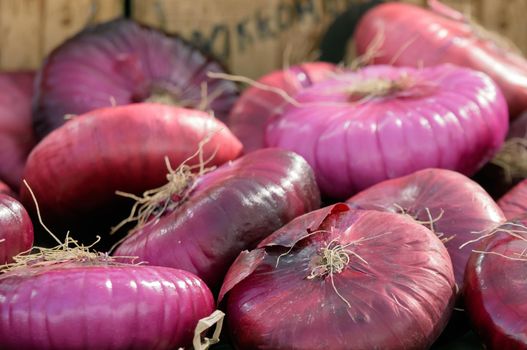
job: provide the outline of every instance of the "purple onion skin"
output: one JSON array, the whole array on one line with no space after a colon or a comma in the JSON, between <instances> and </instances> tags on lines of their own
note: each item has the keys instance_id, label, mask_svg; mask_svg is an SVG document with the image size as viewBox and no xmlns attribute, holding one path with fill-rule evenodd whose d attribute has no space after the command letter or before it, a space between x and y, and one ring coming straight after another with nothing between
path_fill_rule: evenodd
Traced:
<instances>
[{"instance_id":1,"label":"purple onion skin","mask_svg":"<svg viewBox=\"0 0 527 350\"><path fill-rule=\"evenodd\" d=\"M501 198L499 199L498 204L503 211L505 216L509 220L514 219L523 215L527 215L527 179L518 184Z\"/></svg>"},{"instance_id":2,"label":"purple onion skin","mask_svg":"<svg viewBox=\"0 0 527 350\"><path fill-rule=\"evenodd\" d=\"M126 265L112 266L96 266L85 263L69 263L60 266L33 268L10 272L0 276L0 343L3 349L146 349L169 349L190 345L198 320L211 314L214 309L214 301L211 292L200 279L188 272L163 267Z\"/></svg>"},{"instance_id":3,"label":"purple onion skin","mask_svg":"<svg viewBox=\"0 0 527 350\"><path fill-rule=\"evenodd\" d=\"M202 278L213 291L218 290L230 265L242 250L254 248L261 240L294 218L320 206L320 195L311 169L304 159L292 152L276 149L266 149L253 152L233 162L228 163L201 178L196 189L182 205L156 222L148 223L128 238L116 249L115 256L137 256L141 259L155 265L173 267L189 271Z\"/></svg>"},{"instance_id":4,"label":"purple onion skin","mask_svg":"<svg viewBox=\"0 0 527 350\"><path fill-rule=\"evenodd\" d=\"M473 253L467 265L465 276L465 288L464 292L465 308L469 315L474 328L489 350L513 349L518 350L527 348L527 321L525 317L527 310L527 281L525 277L527 273L527 261L514 261L494 254L502 254L517 259L527 248L527 232L518 235L523 236L523 240L502 232L493 236L476 248L481 251L490 252L490 254ZM527 226L526 216L513 222ZM505 224L501 228L518 230L518 227Z\"/></svg>"},{"instance_id":5,"label":"purple onion skin","mask_svg":"<svg viewBox=\"0 0 527 350\"><path fill-rule=\"evenodd\" d=\"M35 144L35 138L32 127L31 114L31 102L33 91L33 82L34 74L31 72L2 72L0 76L0 158L0 181L4 181L12 188L17 190L21 183L23 170L27 156Z\"/></svg>"},{"instance_id":6,"label":"purple onion skin","mask_svg":"<svg viewBox=\"0 0 527 350\"><path fill-rule=\"evenodd\" d=\"M3 194L8 195L14 198L16 198L16 195L9 186L4 183L0 181L0 194Z\"/></svg>"},{"instance_id":7,"label":"purple onion skin","mask_svg":"<svg viewBox=\"0 0 527 350\"><path fill-rule=\"evenodd\" d=\"M500 208L481 186L463 175L449 170L439 169L425 169L403 177L384 181L355 195L347 201L350 206L358 209L375 210L399 213L402 207L411 216L420 221L429 221L428 209L433 219L441 217L433 225L434 231L443 234L442 238L453 237L445 243L452 261L456 282L461 289L466 264L470 256L473 247L469 245L459 249L462 244L477 237L474 232L482 233L507 220ZM430 224L425 226L430 229Z\"/></svg>"},{"instance_id":8,"label":"purple onion skin","mask_svg":"<svg viewBox=\"0 0 527 350\"><path fill-rule=\"evenodd\" d=\"M225 80L207 78L207 72L224 72L223 67L217 62L203 54L180 38L168 36L154 29L141 26L133 21L122 19L119 19L88 28L67 41L52 52L38 73L36 94L33 107L34 126L38 137L42 137L65 122L64 115L71 114L82 114L95 109L110 106L114 103L120 105L145 101L158 89L171 90L181 107L196 107L201 101L201 85L206 82L208 94L223 91L208 105L219 119L225 120L238 95L236 84Z\"/></svg>"},{"instance_id":9,"label":"purple onion skin","mask_svg":"<svg viewBox=\"0 0 527 350\"><path fill-rule=\"evenodd\" d=\"M90 234L89 241L94 241L93 232L109 232L108 220L114 225L119 222L119 217L114 217L120 210L127 209L130 201L116 195L116 190L138 194L166 183L167 170L164 157L169 156L172 167L176 168L196 152L200 142L210 136L211 140L203 146L203 159L212 158L208 166L220 165L235 158L241 153L242 145L223 123L204 112L159 104L143 103L95 110L75 118L50 134L35 147L27 161L24 176L36 195L44 218L56 227ZM21 192L21 200L30 211L34 208L33 200L25 186ZM93 222L100 224L96 229L85 230L86 225ZM198 156L187 161L188 166L199 164Z\"/></svg>"},{"instance_id":10,"label":"purple onion skin","mask_svg":"<svg viewBox=\"0 0 527 350\"><path fill-rule=\"evenodd\" d=\"M258 87L250 87L244 91L231 110L227 124L236 137L237 136L244 145L244 153L248 153L257 149L264 148L265 144L264 136L266 123L274 114L279 112L287 103L284 97L274 92L264 90ZM260 78L258 82L268 86L280 89L290 96L294 96L299 91L327 78L337 70L337 66L330 63L322 62L307 62L284 69L274 71Z\"/></svg>"},{"instance_id":11,"label":"purple onion skin","mask_svg":"<svg viewBox=\"0 0 527 350\"><path fill-rule=\"evenodd\" d=\"M471 175L491 158L503 143L508 127L507 105L500 91L487 75L472 70L451 65L442 65L438 67L419 69L384 66L369 66L357 72L346 73L323 81L299 92L295 98L300 104L299 108L289 104L282 114L267 123L266 142L268 146L289 149L302 155L314 169L322 194L335 198L346 198L357 192L384 180L403 176L424 168L445 168ZM388 96L358 100L352 99L349 90L356 84L371 78L394 80L405 75L415 81L416 86Z\"/></svg>"},{"instance_id":12,"label":"purple onion skin","mask_svg":"<svg viewBox=\"0 0 527 350\"><path fill-rule=\"evenodd\" d=\"M12 257L31 248L34 236L33 226L30 218L27 212L19 202L13 198L5 194L0 193L0 265L12 262Z\"/></svg>"},{"instance_id":13,"label":"purple onion skin","mask_svg":"<svg viewBox=\"0 0 527 350\"><path fill-rule=\"evenodd\" d=\"M300 216L261 242L255 250L242 252L229 270L220 293L220 301L227 294L227 314L229 330L237 349L330 349L334 350L373 349L427 349L438 336L447 322L453 308L455 289L454 278L448 253L439 240L428 230L409 219L390 213L354 210L344 204L338 204ZM350 255L350 262L343 272L332 275L336 289L350 303L350 307L337 295L328 276L308 279L320 250L333 239L342 244L368 237L372 239L346 248L361 256L367 264ZM278 264L276 259L294 245L291 252L282 256ZM328 230L303 238L308 234L319 230Z\"/></svg>"}]
</instances>

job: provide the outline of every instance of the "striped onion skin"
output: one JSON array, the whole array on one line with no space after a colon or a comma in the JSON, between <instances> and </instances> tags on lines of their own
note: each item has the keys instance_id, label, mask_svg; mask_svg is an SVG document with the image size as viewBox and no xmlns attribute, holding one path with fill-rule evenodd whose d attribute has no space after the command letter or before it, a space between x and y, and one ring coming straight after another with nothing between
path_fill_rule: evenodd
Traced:
<instances>
[{"instance_id":1,"label":"striped onion skin","mask_svg":"<svg viewBox=\"0 0 527 350\"><path fill-rule=\"evenodd\" d=\"M0 343L4 349L169 349L190 344L198 320L209 315L214 310L214 302L211 292L201 280L194 275L184 271L154 266L116 265L70 262L51 266L13 270L0 276Z\"/></svg>"},{"instance_id":2,"label":"striped onion skin","mask_svg":"<svg viewBox=\"0 0 527 350\"><path fill-rule=\"evenodd\" d=\"M426 168L444 168L471 175L490 159L503 143L508 127L507 105L499 89L486 74L451 65L442 65L436 67L419 69L384 66L370 66L356 72L347 72L325 80L301 91L296 96L297 106L289 105L282 114L269 121L266 131L266 144L270 147L281 147L302 155L314 169L322 193L332 198L344 198L386 179L402 176ZM380 80L387 83L410 82L399 90L380 95L357 98L352 91L356 87Z\"/></svg>"}]
</instances>

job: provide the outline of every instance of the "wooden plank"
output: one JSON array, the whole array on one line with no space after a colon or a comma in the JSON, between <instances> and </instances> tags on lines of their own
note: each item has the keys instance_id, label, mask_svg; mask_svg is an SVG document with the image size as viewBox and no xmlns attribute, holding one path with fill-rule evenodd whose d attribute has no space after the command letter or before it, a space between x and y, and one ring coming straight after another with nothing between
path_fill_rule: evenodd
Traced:
<instances>
[{"instance_id":1,"label":"wooden plank","mask_svg":"<svg viewBox=\"0 0 527 350\"><path fill-rule=\"evenodd\" d=\"M527 2L524 0L510 0L506 2L487 0L482 0L481 17L482 24L487 28L495 31L503 35L508 38L520 48L524 54L527 53L527 22L524 17L525 13L527 13Z\"/></svg>"},{"instance_id":2,"label":"wooden plank","mask_svg":"<svg viewBox=\"0 0 527 350\"><path fill-rule=\"evenodd\" d=\"M44 58L49 52L66 39L79 31L89 23L101 22L122 15L124 7L123 0L0 0L0 41L1 45L0 58L0 68L5 70L32 69L38 68Z\"/></svg>"},{"instance_id":3,"label":"wooden plank","mask_svg":"<svg viewBox=\"0 0 527 350\"><path fill-rule=\"evenodd\" d=\"M172 0L132 0L132 17L142 23L161 28L169 32L177 33L212 52L219 58L225 61L234 73L255 77L282 66L285 54L287 62L294 63L313 56L319 38L333 17L344 10L350 1L346 0L253 0L249 1L231 0L212 1L206 0L180 1Z\"/></svg>"},{"instance_id":4,"label":"wooden plank","mask_svg":"<svg viewBox=\"0 0 527 350\"><path fill-rule=\"evenodd\" d=\"M29 68L38 66L40 61L41 41L41 8L42 2L39 0L19 0L15 1L5 0L0 0L0 30L1 36L0 41L1 45L0 52L0 67L9 70Z\"/></svg>"}]
</instances>

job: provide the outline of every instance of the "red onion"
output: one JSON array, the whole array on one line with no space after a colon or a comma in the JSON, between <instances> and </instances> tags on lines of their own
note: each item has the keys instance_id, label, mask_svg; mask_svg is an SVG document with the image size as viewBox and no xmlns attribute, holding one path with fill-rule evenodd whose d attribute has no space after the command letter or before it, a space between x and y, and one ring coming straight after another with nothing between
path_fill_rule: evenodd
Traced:
<instances>
[{"instance_id":1,"label":"red onion","mask_svg":"<svg viewBox=\"0 0 527 350\"><path fill-rule=\"evenodd\" d=\"M31 101L33 89L33 73L27 72L18 72L16 73L0 73L0 161L0 180L5 182L11 187L17 190L20 185L22 178L22 174L26 158L35 143L31 122Z\"/></svg>"},{"instance_id":2,"label":"red onion","mask_svg":"<svg viewBox=\"0 0 527 350\"><path fill-rule=\"evenodd\" d=\"M213 312L214 302L211 292L199 278L185 271L153 266L113 265L102 262L70 262L56 265L15 269L0 276L0 343L3 349L168 349L191 345L194 328L199 320Z\"/></svg>"},{"instance_id":3,"label":"red onion","mask_svg":"<svg viewBox=\"0 0 527 350\"><path fill-rule=\"evenodd\" d=\"M404 214L411 217L433 231L444 243L452 260L456 282L461 288L466 263L471 253L472 248L467 246L462 249L458 248L474 236L474 232L483 232L506 220L501 210L489 195L477 183L462 175L452 171L440 169L427 169L419 171L407 176L382 182L359 193L348 200L349 205L358 209L378 210Z\"/></svg>"},{"instance_id":4,"label":"red onion","mask_svg":"<svg viewBox=\"0 0 527 350\"><path fill-rule=\"evenodd\" d=\"M292 96L300 90L326 78L336 70L336 66L330 63L318 62L308 62L281 70L274 71L260 78L257 83L262 84L271 89L263 89L258 86L249 87L236 102L229 116L228 124L232 131L240 140L244 146L244 152L247 153L264 147L264 136L265 124L271 116L282 108L287 102L283 95L276 92L280 90L288 96Z\"/></svg>"},{"instance_id":5,"label":"red onion","mask_svg":"<svg viewBox=\"0 0 527 350\"><path fill-rule=\"evenodd\" d=\"M427 229L408 218L389 213L354 210L344 204L338 204L300 216L261 242L255 250L242 252L229 270L220 293L220 301L228 292L227 309L228 325L232 338L238 349L427 349L441 332L452 310L454 299L454 278L448 253L440 241Z\"/></svg>"},{"instance_id":6,"label":"red onion","mask_svg":"<svg viewBox=\"0 0 527 350\"><path fill-rule=\"evenodd\" d=\"M207 72L224 72L223 67L217 62L206 56L179 37L168 36L154 29L143 27L130 20L120 19L85 29L52 52L39 72L35 102L33 107L35 129L40 138L64 123L64 114L82 114L98 108L144 101L164 101L183 107L198 107L202 102L202 83L207 85L208 102L203 107L212 109L217 117L225 119L237 96L236 84L228 81L207 78Z\"/></svg>"},{"instance_id":7,"label":"red onion","mask_svg":"<svg viewBox=\"0 0 527 350\"><path fill-rule=\"evenodd\" d=\"M176 167L196 152L199 143L209 137L210 141L203 146L203 157L210 160L208 166L219 165L238 156L242 146L221 122L204 112L156 104L144 104L113 107L96 110L75 118L50 134L38 144L29 156L24 176L36 194L44 217L62 230L66 228L78 233L86 230L86 224L94 221L98 224L108 217L114 225L120 208L128 208L125 201L114 193L118 190L137 194L166 183L166 165L163 157L168 156L172 166ZM32 200L24 187L20 195L27 208L33 208ZM186 163L193 165L199 164L199 159L193 158ZM101 224L96 232L101 233Z\"/></svg>"},{"instance_id":8,"label":"red onion","mask_svg":"<svg viewBox=\"0 0 527 350\"><path fill-rule=\"evenodd\" d=\"M498 201L498 204L503 211L507 219L511 220L527 214L527 179L518 184Z\"/></svg>"},{"instance_id":9,"label":"red onion","mask_svg":"<svg viewBox=\"0 0 527 350\"><path fill-rule=\"evenodd\" d=\"M381 181L409 174L420 169L434 167L456 170L468 175L473 173L492 157L502 144L508 125L507 106L499 90L485 74L449 65L444 65L432 68L419 69L384 66L370 66L356 72L345 73L302 90L296 95L297 105L289 105L282 114L269 122L266 133L267 146L280 147L295 151L304 157L314 169L322 193L334 198L344 198Z\"/></svg>"},{"instance_id":10,"label":"red onion","mask_svg":"<svg viewBox=\"0 0 527 350\"><path fill-rule=\"evenodd\" d=\"M526 297L526 289L527 259L525 255L527 248L527 221L525 217L521 220L506 224L488 233L490 237L483 243L471 257L468 263L465 278L465 304L473 325L478 334L485 343L487 349L527 349L527 321L525 317L527 310Z\"/></svg>"},{"instance_id":11,"label":"red onion","mask_svg":"<svg viewBox=\"0 0 527 350\"><path fill-rule=\"evenodd\" d=\"M12 262L12 257L31 248L34 234L33 230L33 226L28 214L22 205L18 201L7 195L0 193L0 264L4 264Z\"/></svg>"},{"instance_id":12,"label":"red onion","mask_svg":"<svg viewBox=\"0 0 527 350\"><path fill-rule=\"evenodd\" d=\"M460 13L435 1L430 1L431 11L409 4L394 2L378 6L368 12L361 20L355 33L357 52L360 55L364 54L376 36L380 36L382 40L373 61L378 64L393 64L397 66L429 67L445 63L451 63L485 72L497 83L505 96L508 103L511 116L516 116L527 109L527 63L520 53L506 45L493 34L476 25Z\"/></svg>"},{"instance_id":13,"label":"red onion","mask_svg":"<svg viewBox=\"0 0 527 350\"><path fill-rule=\"evenodd\" d=\"M242 250L254 248L261 240L294 218L319 207L320 203L319 193L312 170L303 158L291 152L275 149L265 149L253 152L233 162L228 163L198 179L194 190L183 200L168 210L159 218L154 218L137 230L119 246L114 255L121 256L136 256L152 264L183 269L194 273L204 280L213 290L218 290L225 274L230 265Z\"/></svg>"}]
</instances>

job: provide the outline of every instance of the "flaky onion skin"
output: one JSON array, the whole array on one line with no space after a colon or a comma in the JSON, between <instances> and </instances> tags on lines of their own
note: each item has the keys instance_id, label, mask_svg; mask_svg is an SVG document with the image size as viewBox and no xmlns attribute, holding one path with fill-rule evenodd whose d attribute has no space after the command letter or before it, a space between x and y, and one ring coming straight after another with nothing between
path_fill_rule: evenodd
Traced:
<instances>
[{"instance_id":1,"label":"flaky onion skin","mask_svg":"<svg viewBox=\"0 0 527 350\"><path fill-rule=\"evenodd\" d=\"M153 266L112 265L85 263L65 263L49 267L23 268L0 275L0 343L3 349L69 349L106 349L110 350L125 349L171 349L190 345L198 320L211 314L214 309L214 302L211 292L199 278L185 271Z\"/></svg>"},{"instance_id":2,"label":"flaky onion skin","mask_svg":"<svg viewBox=\"0 0 527 350\"><path fill-rule=\"evenodd\" d=\"M428 230L409 219L390 213L354 210L344 204L337 204L299 217L260 243L256 250L242 252L229 270L220 293L220 302L225 296L229 331L237 349L300 349L307 350L330 349L334 350L375 349L427 349L438 336L447 322L452 310L455 291L454 278L448 253L439 240ZM331 242L343 245L356 242L347 246L350 260L342 272L333 274L334 287L329 275L308 278L319 263L321 251Z\"/></svg>"},{"instance_id":3,"label":"flaky onion skin","mask_svg":"<svg viewBox=\"0 0 527 350\"><path fill-rule=\"evenodd\" d=\"M527 225L525 214L520 220L513 220L513 224L505 224L499 229L522 231L515 237L501 230L477 247L473 247L479 251L473 253L467 265L465 276L465 287L464 294L465 308L469 315L474 328L489 350L514 349L527 349L527 320L525 316L527 309L526 299L527 283L525 276L527 275L527 262L524 255L527 248L527 231L514 225Z\"/></svg>"},{"instance_id":4,"label":"flaky onion skin","mask_svg":"<svg viewBox=\"0 0 527 350\"><path fill-rule=\"evenodd\" d=\"M384 211L408 215L434 231L444 242L452 261L456 281L461 291L465 267L473 247L467 246L460 248L461 245L505 221L506 219L500 208L481 186L465 176L453 171L442 169L425 169L403 177L384 181L365 190L348 199L348 204L353 208Z\"/></svg>"},{"instance_id":5,"label":"flaky onion skin","mask_svg":"<svg viewBox=\"0 0 527 350\"><path fill-rule=\"evenodd\" d=\"M303 156L314 169L321 192L328 197L344 199L357 192L384 180L403 176L425 168L444 168L471 175L493 157L502 144L508 128L508 115L506 103L499 89L489 77L482 73L465 68L448 65L420 69L384 66L367 66L356 72L343 73L302 90L295 97L297 105L290 104L283 112L268 122L266 132L266 145L291 150ZM380 92L375 89L386 85L392 86Z\"/></svg>"},{"instance_id":6,"label":"flaky onion skin","mask_svg":"<svg viewBox=\"0 0 527 350\"><path fill-rule=\"evenodd\" d=\"M20 202L8 195L0 193L0 265L13 262L13 257L18 254L30 249L32 245L34 237L34 232L32 222L27 212Z\"/></svg>"},{"instance_id":7,"label":"flaky onion skin","mask_svg":"<svg viewBox=\"0 0 527 350\"><path fill-rule=\"evenodd\" d=\"M212 110L218 118L225 120L238 94L236 85L232 82L220 79L212 79L207 76L207 72L224 72L224 68L218 62L207 56L180 38L167 35L155 29L142 26L130 20L116 19L86 29L64 43L52 52L38 72L35 97L33 107L34 127L39 138L43 137L51 131L64 123L64 116L71 114L82 114L97 108L141 102L152 98L183 107L198 107L202 101L202 85L206 84L206 89L209 99L204 108Z\"/></svg>"},{"instance_id":8,"label":"flaky onion skin","mask_svg":"<svg viewBox=\"0 0 527 350\"><path fill-rule=\"evenodd\" d=\"M194 273L205 281L213 291L218 291L228 268L242 250L255 248L261 240L296 217L320 207L320 195L312 170L304 159L293 152L277 149L261 149L226 164L198 179L196 188L182 204L159 219L153 220L133 233L116 249L115 256L136 256L152 264L183 269Z\"/></svg>"}]
</instances>

